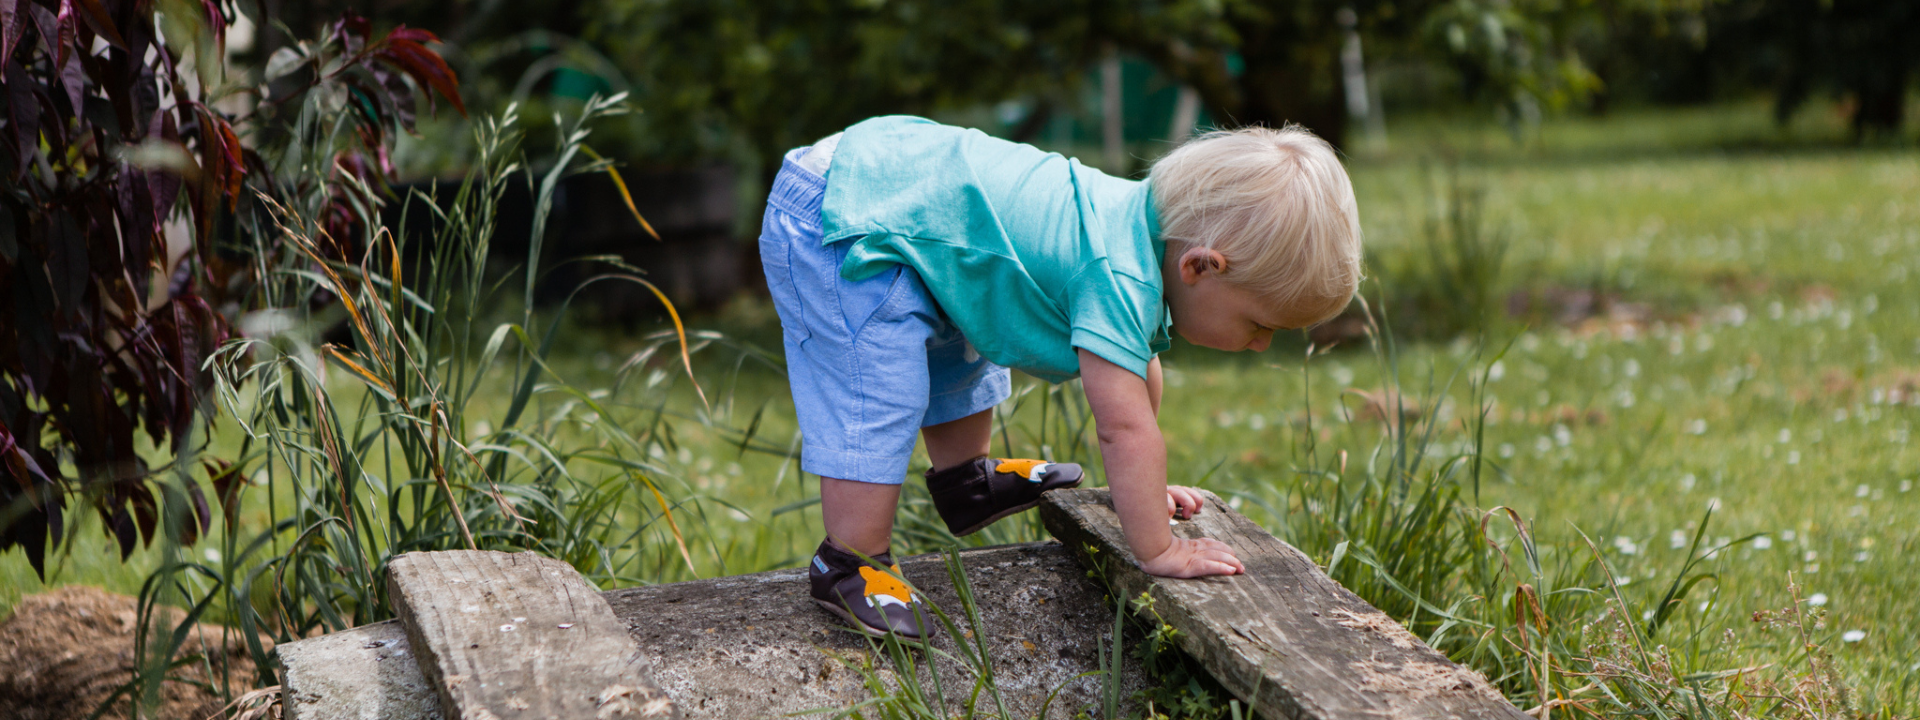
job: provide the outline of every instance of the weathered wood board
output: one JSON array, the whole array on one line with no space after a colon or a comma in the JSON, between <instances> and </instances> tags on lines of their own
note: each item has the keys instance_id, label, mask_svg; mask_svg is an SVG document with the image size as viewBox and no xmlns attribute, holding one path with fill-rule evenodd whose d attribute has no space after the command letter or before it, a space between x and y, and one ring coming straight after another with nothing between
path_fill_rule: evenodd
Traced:
<instances>
[{"instance_id":1,"label":"weathered wood board","mask_svg":"<svg viewBox=\"0 0 1920 720\"><path fill-rule=\"evenodd\" d=\"M448 551L403 554L388 566L389 597L424 676L437 688L443 716L465 720L546 720L550 718L665 718L675 716L673 704L653 683L624 622L617 618L601 594L568 564L531 553L510 554L486 551Z\"/></svg>"},{"instance_id":2,"label":"weathered wood board","mask_svg":"<svg viewBox=\"0 0 1920 720\"><path fill-rule=\"evenodd\" d=\"M1180 644L1232 692L1249 702L1260 715L1269 719L1342 720L1353 718L1529 718L1507 701L1478 673L1454 664L1390 618L1334 582L1300 551L1277 539L1208 492L1204 512L1174 528L1176 537L1210 537L1230 544L1247 569L1244 575L1181 580L1150 576L1138 569L1104 488L1050 491L1041 505L1043 521L1050 532L1090 565L1098 563L1124 597L1151 591L1161 616L1180 631Z\"/></svg>"}]
</instances>

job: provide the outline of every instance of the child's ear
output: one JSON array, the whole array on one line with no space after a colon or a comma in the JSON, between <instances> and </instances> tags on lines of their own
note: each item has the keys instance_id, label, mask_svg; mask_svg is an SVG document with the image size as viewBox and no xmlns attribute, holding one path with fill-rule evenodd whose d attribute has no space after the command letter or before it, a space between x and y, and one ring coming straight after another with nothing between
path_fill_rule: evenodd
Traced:
<instances>
[{"instance_id":1,"label":"child's ear","mask_svg":"<svg viewBox=\"0 0 1920 720\"><path fill-rule=\"evenodd\" d=\"M1179 267L1182 283L1191 284L1209 274L1218 274L1226 269L1227 261L1224 255L1211 248L1195 245L1187 248L1180 257Z\"/></svg>"}]
</instances>

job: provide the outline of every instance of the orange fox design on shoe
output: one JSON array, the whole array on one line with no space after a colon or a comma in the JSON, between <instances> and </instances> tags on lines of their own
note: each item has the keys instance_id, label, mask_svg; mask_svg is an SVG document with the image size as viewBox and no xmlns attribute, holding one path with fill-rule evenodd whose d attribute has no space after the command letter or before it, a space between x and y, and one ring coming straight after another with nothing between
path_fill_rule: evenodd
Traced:
<instances>
[{"instance_id":1,"label":"orange fox design on shoe","mask_svg":"<svg viewBox=\"0 0 1920 720\"><path fill-rule=\"evenodd\" d=\"M859 567L859 572L865 583L864 595L868 603L878 610L889 604L907 607L914 599L910 589L897 575L901 572L897 564L891 566L892 574L866 566Z\"/></svg>"},{"instance_id":2,"label":"orange fox design on shoe","mask_svg":"<svg viewBox=\"0 0 1920 720\"><path fill-rule=\"evenodd\" d=\"M1000 461L995 468L995 472L1004 473L1014 473L1031 480L1045 471L1049 463L1045 461L1028 459L1009 459Z\"/></svg>"}]
</instances>

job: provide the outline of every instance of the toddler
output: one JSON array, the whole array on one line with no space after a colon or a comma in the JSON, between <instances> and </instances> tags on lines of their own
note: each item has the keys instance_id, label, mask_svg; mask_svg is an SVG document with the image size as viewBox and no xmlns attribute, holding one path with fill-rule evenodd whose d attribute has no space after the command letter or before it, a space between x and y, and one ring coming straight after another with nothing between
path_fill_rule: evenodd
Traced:
<instances>
[{"instance_id":1,"label":"toddler","mask_svg":"<svg viewBox=\"0 0 1920 720\"><path fill-rule=\"evenodd\" d=\"M1351 183L1329 145L1304 130L1252 128L1200 135L1156 162L1146 182L1111 177L1058 154L913 117L880 117L788 154L771 190L760 242L764 268L782 326L790 383L803 436L801 468L818 476L826 536L810 563L811 597L859 630L917 638L930 631L888 553L896 506L918 432L932 464L925 477L936 511L957 537L1035 505L1043 492L1081 483L1079 465L989 457L992 408L1010 395L1009 367L1054 383L1080 376L1092 411L1114 506L1139 567L1157 576L1186 577L1241 573L1245 568L1223 542L1173 538L1167 521L1203 507L1195 490L1167 485L1166 450L1156 417L1163 391L1158 353L1169 347L1169 328L1194 344L1225 350L1263 350L1276 330L1307 327L1337 314L1347 305L1360 277L1360 231Z\"/></svg>"}]
</instances>

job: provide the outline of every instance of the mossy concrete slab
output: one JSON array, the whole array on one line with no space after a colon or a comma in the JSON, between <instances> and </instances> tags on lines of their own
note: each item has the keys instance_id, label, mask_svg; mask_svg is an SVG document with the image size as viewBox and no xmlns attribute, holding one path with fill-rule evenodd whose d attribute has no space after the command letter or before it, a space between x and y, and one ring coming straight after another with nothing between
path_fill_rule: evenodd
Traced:
<instances>
[{"instance_id":1,"label":"mossy concrete slab","mask_svg":"<svg viewBox=\"0 0 1920 720\"><path fill-rule=\"evenodd\" d=\"M804 569L778 571L612 591L601 594L630 630L655 682L672 699L681 718L760 718L824 708L839 709L871 699L867 670L887 688L899 687L891 661L864 637L847 630L810 600ZM1036 718L1069 718L1098 704L1104 678L1084 675L1099 670L1098 652L1113 629L1114 609L1080 564L1057 542L970 549L960 554L974 594L993 678L1009 717ZM396 624L382 623L280 646L291 707L299 720L356 720L375 717L438 718L439 704L409 655L405 637ZM929 672L922 652L908 653L921 666L918 680L925 694L932 695L936 674L956 713L973 693L976 675L939 655L958 656L956 638L944 631L934 638L936 672ZM961 602L939 554L902 559L902 574L965 629ZM1123 663L1120 689L1124 698L1146 685L1146 679L1134 663ZM985 689L977 700L984 713L999 714Z\"/></svg>"}]
</instances>

